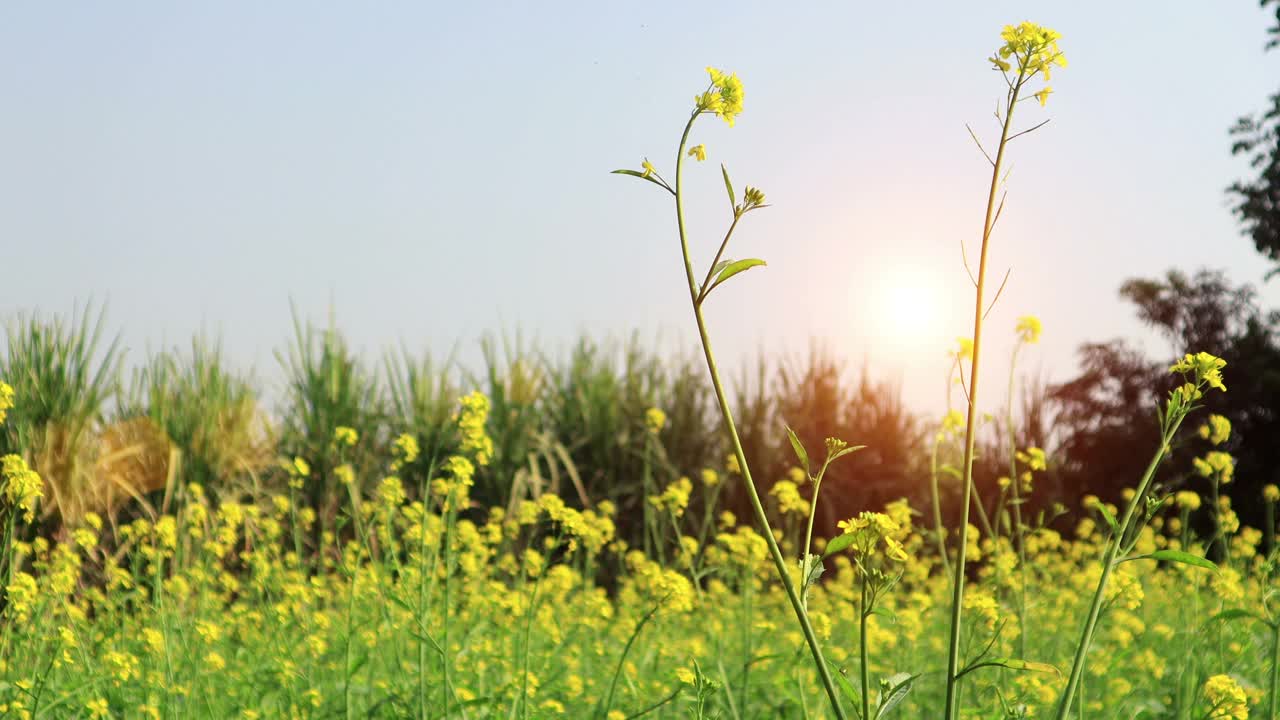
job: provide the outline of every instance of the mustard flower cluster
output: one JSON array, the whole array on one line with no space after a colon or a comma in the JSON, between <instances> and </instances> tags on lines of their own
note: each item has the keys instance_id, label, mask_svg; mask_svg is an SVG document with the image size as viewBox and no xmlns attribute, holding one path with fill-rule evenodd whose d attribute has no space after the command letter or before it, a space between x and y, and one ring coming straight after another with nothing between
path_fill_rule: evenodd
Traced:
<instances>
[{"instance_id":1,"label":"mustard flower cluster","mask_svg":"<svg viewBox=\"0 0 1280 720\"><path fill-rule=\"evenodd\" d=\"M351 427L343 426L335 427L333 440L335 445L339 447L353 447L358 441L359 436L357 431Z\"/></svg>"},{"instance_id":2,"label":"mustard flower cluster","mask_svg":"<svg viewBox=\"0 0 1280 720\"><path fill-rule=\"evenodd\" d=\"M1205 697L1210 706L1209 720L1245 720L1249 717L1247 696L1244 691L1234 679L1227 675L1219 674L1208 678L1203 687Z\"/></svg>"},{"instance_id":3,"label":"mustard flower cluster","mask_svg":"<svg viewBox=\"0 0 1280 720\"><path fill-rule=\"evenodd\" d=\"M20 509L23 513L25 521L29 523L33 521L37 501L43 497L42 487L43 483L40 475L30 468L20 455L10 454L0 458L0 475L3 479L3 487L0 491L10 507Z\"/></svg>"},{"instance_id":4,"label":"mustard flower cluster","mask_svg":"<svg viewBox=\"0 0 1280 720\"><path fill-rule=\"evenodd\" d=\"M1206 386L1225 392L1226 388L1223 382L1221 371L1227 362L1206 352L1200 352L1194 355L1186 354L1183 359L1171 366L1169 371L1183 376L1185 383L1174 391L1174 397L1186 405L1203 396L1202 388Z\"/></svg>"},{"instance_id":5,"label":"mustard flower cluster","mask_svg":"<svg viewBox=\"0 0 1280 720\"><path fill-rule=\"evenodd\" d=\"M734 124L736 116L742 112L744 92L742 84L736 74L727 74L713 67L706 67L711 79L709 89L695 98L696 113L713 113L728 123L731 128Z\"/></svg>"},{"instance_id":6,"label":"mustard flower cluster","mask_svg":"<svg viewBox=\"0 0 1280 720\"><path fill-rule=\"evenodd\" d=\"M652 434L656 435L664 428L667 422L667 418L666 414L662 409L655 407L649 407L645 413L645 428Z\"/></svg>"},{"instance_id":7,"label":"mustard flower cluster","mask_svg":"<svg viewBox=\"0 0 1280 720\"><path fill-rule=\"evenodd\" d=\"M1178 508L1191 512L1198 510L1201 506L1201 499L1199 495L1192 491L1183 490L1175 493L1175 503Z\"/></svg>"},{"instance_id":8,"label":"mustard flower cluster","mask_svg":"<svg viewBox=\"0 0 1280 720\"><path fill-rule=\"evenodd\" d=\"M693 486L689 478L682 476L668 485L661 494L649 496L648 502L660 511L669 512L675 518L681 517L688 505Z\"/></svg>"},{"instance_id":9,"label":"mustard flower cluster","mask_svg":"<svg viewBox=\"0 0 1280 720\"><path fill-rule=\"evenodd\" d=\"M1015 331L1020 341L1029 344L1035 344L1039 342L1042 331L1042 324L1038 317L1029 315L1018 318Z\"/></svg>"},{"instance_id":10,"label":"mustard flower cluster","mask_svg":"<svg viewBox=\"0 0 1280 720\"><path fill-rule=\"evenodd\" d=\"M1193 465L1197 473L1203 477L1212 478L1223 484L1229 484L1233 479L1234 475L1235 459L1227 453L1219 451L1211 451L1202 458L1193 459Z\"/></svg>"},{"instance_id":11,"label":"mustard flower cluster","mask_svg":"<svg viewBox=\"0 0 1280 720\"><path fill-rule=\"evenodd\" d=\"M474 391L461 399L457 419L460 435L460 452L474 458L476 464L481 467L487 466L492 458L494 448L492 439L487 433L485 429L491 402L488 397L479 391Z\"/></svg>"},{"instance_id":12,"label":"mustard flower cluster","mask_svg":"<svg viewBox=\"0 0 1280 720\"><path fill-rule=\"evenodd\" d=\"M903 529L901 525L885 513L865 511L855 518L837 523L837 527L847 536L852 536L852 541L849 547L861 558L869 558L875 555L878 547L883 544L882 552L885 557L898 562L906 562L909 558L900 539Z\"/></svg>"},{"instance_id":13,"label":"mustard flower cluster","mask_svg":"<svg viewBox=\"0 0 1280 720\"><path fill-rule=\"evenodd\" d=\"M1062 35L1052 29L1027 21L1017 25L1008 25L1003 28L1000 38L1005 42L989 60L996 67L1005 72L1009 72L1015 68L1020 76L1030 77L1040 73L1048 82L1052 66L1067 67L1067 61L1057 44Z\"/></svg>"},{"instance_id":14,"label":"mustard flower cluster","mask_svg":"<svg viewBox=\"0 0 1280 720\"><path fill-rule=\"evenodd\" d=\"M1202 424L1198 429L1198 435L1202 438L1207 440L1212 444L1216 446L1224 443L1230 438L1231 428L1231 423L1226 417L1216 414L1211 414L1207 419L1206 423Z\"/></svg>"},{"instance_id":15,"label":"mustard flower cluster","mask_svg":"<svg viewBox=\"0 0 1280 720\"><path fill-rule=\"evenodd\" d=\"M311 470L309 463L304 459L300 457L295 457L291 460L281 460L281 466L288 475L288 484L291 489L302 489L306 479L310 476Z\"/></svg>"},{"instance_id":16,"label":"mustard flower cluster","mask_svg":"<svg viewBox=\"0 0 1280 720\"><path fill-rule=\"evenodd\" d=\"M7 383L0 381L0 425L4 424L8 411L14 407L14 389Z\"/></svg>"},{"instance_id":17,"label":"mustard flower cluster","mask_svg":"<svg viewBox=\"0 0 1280 720\"><path fill-rule=\"evenodd\" d=\"M420 454L420 448L417 440L412 434L404 433L397 437L392 446L393 458L391 468L393 472L398 471L407 465L411 464L417 460Z\"/></svg>"},{"instance_id":18,"label":"mustard flower cluster","mask_svg":"<svg viewBox=\"0 0 1280 720\"><path fill-rule=\"evenodd\" d=\"M808 516L811 504L800 495L797 485L793 481L783 479L775 483L769 494L774 497L778 505L779 512L784 515L793 514Z\"/></svg>"}]
</instances>

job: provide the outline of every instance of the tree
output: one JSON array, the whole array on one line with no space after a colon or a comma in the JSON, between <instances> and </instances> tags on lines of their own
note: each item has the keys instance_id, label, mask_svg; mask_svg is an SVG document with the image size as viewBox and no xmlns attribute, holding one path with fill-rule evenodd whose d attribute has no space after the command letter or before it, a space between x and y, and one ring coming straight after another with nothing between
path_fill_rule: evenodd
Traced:
<instances>
[{"instance_id":1,"label":"tree","mask_svg":"<svg viewBox=\"0 0 1280 720\"><path fill-rule=\"evenodd\" d=\"M1235 182L1228 191L1235 199L1234 211L1241 220L1245 233L1252 238L1258 251L1271 260L1280 264L1280 92L1269 96L1269 109L1257 116L1242 116L1229 133L1233 137L1232 154L1248 156L1250 168L1258 173L1253 180ZM1280 46L1280 0L1261 0L1260 6L1276 5L1276 25L1268 29L1267 50ZM1280 272L1279 265L1270 275Z\"/></svg>"},{"instance_id":2,"label":"tree","mask_svg":"<svg viewBox=\"0 0 1280 720\"><path fill-rule=\"evenodd\" d=\"M1131 279L1123 284L1120 295L1134 304L1139 317L1169 340L1171 354L1166 362L1154 363L1121 342L1085 345L1081 350L1083 370L1078 378L1053 388L1053 396L1058 406L1057 420L1064 432L1060 475L1064 490L1082 494L1089 491L1106 499L1135 482L1157 441L1154 408L1174 382L1166 370L1173 360L1187 353L1206 351L1226 359L1226 393L1212 393L1204 397L1205 408L1193 421L1197 426L1211 413L1221 414L1233 423L1232 437L1222 449L1236 457L1236 481L1223 490L1240 501L1235 504L1243 522L1258 526L1261 520L1258 501L1263 485L1280 481L1280 358L1280 312L1264 313L1258 306L1254 289L1250 285L1233 286L1220 271L1201 270L1192 276L1173 270L1160 279ZM1205 490L1207 482L1190 472L1191 459L1209 450L1206 441L1187 433L1158 476L1168 486Z\"/></svg>"}]
</instances>

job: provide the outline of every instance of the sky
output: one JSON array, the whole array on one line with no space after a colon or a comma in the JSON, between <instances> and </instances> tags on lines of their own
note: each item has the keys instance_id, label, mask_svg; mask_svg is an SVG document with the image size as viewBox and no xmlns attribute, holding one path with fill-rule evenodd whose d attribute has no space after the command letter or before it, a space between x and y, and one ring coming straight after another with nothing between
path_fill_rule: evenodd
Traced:
<instances>
[{"instance_id":1,"label":"sky","mask_svg":"<svg viewBox=\"0 0 1280 720\"><path fill-rule=\"evenodd\" d=\"M707 87L707 64L738 73L745 87L745 108L734 128L704 116L692 139L707 146L708 162L687 167L689 222L695 262L707 265L730 219L717 166L725 162L737 184L761 187L772 205L742 222L728 254L769 262L717 290L706 310L715 352L730 369L759 353L798 358L816 341L877 377L898 382L910 406L931 412L943 405L948 350L972 328L972 292L961 259L960 241L977 252L990 171L964 124L990 145L999 138L992 111L1004 87L986 59L999 44L1000 26L1028 19L1059 30L1069 67L1054 74L1048 107L1019 106L1024 123L1052 122L1012 144L1008 202L990 248L994 285L1009 268L1009 283L988 321L990 362L982 382L1002 388L1016 317L1033 313L1044 320L1044 340L1019 366L1058 381L1072 376L1080 343L1127 336L1161 359L1171 352L1117 296L1123 279L1205 267L1225 269L1233 281L1258 284L1264 305L1280 307L1280 280L1262 284L1267 267L1233 217L1224 188L1248 172L1243 159L1230 157L1227 130L1240 115L1261 110L1280 77L1280 51L1263 53L1268 16L1253 0L1182 2L787 3L641 3L9 2L0 9L0 244L0 313L69 313L78 303L103 301L132 363L201 332L221 338L231 362L254 373L269 394L282 377L274 353L290 341L292 302L302 317L323 324L331 311L351 344L372 359L393 345L474 363L483 333L517 333L555 355L579 336L641 338L671 352L691 350L696 340L670 199L654 186L608 172L650 159L668 175L693 96Z\"/></svg>"}]
</instances>

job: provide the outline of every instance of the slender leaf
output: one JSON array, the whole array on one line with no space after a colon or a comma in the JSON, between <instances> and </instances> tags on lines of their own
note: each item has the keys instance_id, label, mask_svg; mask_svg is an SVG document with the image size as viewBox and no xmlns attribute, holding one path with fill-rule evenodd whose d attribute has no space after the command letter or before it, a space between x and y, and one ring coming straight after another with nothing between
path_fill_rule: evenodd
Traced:
<instances>
[{"instance_id":1,"label":"slender leaf","mask_svg":"<svg viewBox=\"0 0 1280 720\"><path fill-rule=\"evenodd\" d=\"M722 162L722 173L727 193L731 203L731 207L736 213L736 196L728 174L726 166Z\"/></svg>"},{"instance_id":2,"label":"slender leaf","mask_svg":"<svg viewBox=\"0 0 1280 720\"><path fill-rule=\"evenodd\" d=\"M1144 555L1126 558L1121 562L1144 559L1150 559L1160 561L1177 562L1217 571L1217 565L1203 557L1179 550L1163 549Z\"/></svg>"},{"instance_id":3,"label":"slender leaf","mask_svg":"<svg viewBox=\"0 0 1280 720\"><path fill-rule=\"evenodd\" d=\"M811 471L809 458L806 450L796 434L788 425L786 429L790 443L796 455L808 475Z\"/></svg>"},{"instance_id":4,"label":"slender leaf","mask_svg":"<svg viewBox=\"0 0 1280 720\"><path fill-rule=\"evenodd\" d=\"M823 558L828 557L845 549L851 545L854 541L856 536L852 533L845 533L829 541L823 554Z\"/></svg>"},{"instance_id":5,"label":"slender leaf","mask_svg":"<svg viewBox=\"0 0 1280 720\"><path fill-rule=\"evenodd\" d=\"M880 720L885 717L906 698L912 688L914 681L919 675L908 675L900 672L884 681L891 688L881 700L880 704L875 714L875 720Z\"/></svg>"}]
</instances>

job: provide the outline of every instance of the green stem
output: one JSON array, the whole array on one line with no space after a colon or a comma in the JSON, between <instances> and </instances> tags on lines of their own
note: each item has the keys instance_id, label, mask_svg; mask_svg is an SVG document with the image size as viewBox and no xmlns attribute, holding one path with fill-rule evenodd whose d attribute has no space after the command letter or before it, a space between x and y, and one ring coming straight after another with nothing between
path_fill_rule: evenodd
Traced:
<instances>
[{"instance_id":1,"label":"green stem","mask_svg":"<svg viewBox=\"0 0 1280 720\"><path fill-rule=\"evenodd\" d=\"M709 268L696 301L699 305L704 300L711 287L711 284L715 270L740 219L743 214L735 212L733 220Z\"/></svg>"},{"instance_id":2,"label":"green stem","mask_svg":"<svg viewBox=\"0 0 1280 720\"><path fill-rule=\"evenodd\" d=\"M1017 657L1025 660L1026 650L1027 607L1026 558L1020 504L1020 481L1017 471L1017 442L1013 408L1015 384L1015 371L1018 352L1022 345L1020 341L1015 347L1012 356L1009 377L1007 419L1007 427L1010 444L1010 485L1014 502L1012 503L1013 525L1011 535L1019 561L1019 584L1018 615L1019 633Z\"/></svg>"},{"instance_id":3,"label":"green stem","mask_svg":"<svg viewBox=\"0 0 1280 720\"><path fill-rule=\"evenodd\" d=\"M1068 679L1068 683L1062 694L1055 716L1056 720L1067 720L1075 695L1080 687L1086 658L1103 604L1108 580L1111 572L1115 567L1120 548L1135 523L1138 509L1143 502L1159 463L1163 460L1172 439L1185 417L1185 411L1179 411L1178 416L1168 423L1162 436L1160 445L1148 466L1133 497L1128 504L1118 529L1112 536L1103 557L1101 573L1076 649Z\"/></svg>"},{"instance_id":4,"label":"green stem","mask_svg":"<svg viewBox=\"0 0 1280 720\"><path fill-rule=\"evenodd\" d=\"M870 691L868 658L867 621L869 617L867 580L865 570L862 574L861 587L861 605L859 609L860 617L860 661L862 716L863 720L871 720L869 690Z\"/></svg>"},{"instance_id":5,"label":"green stem","mask_svg":"<svg viewBox=\"0 0 1280 720\"><path fill-rule=\"evenodd\" d=\"M821 483L828 465L824 463L822 468L814 480L814 489L812 495L810 512L808 520L803 553L801 557L802 581L802 590L808 589L809 559L814 524ZM807 612L807 599L802 591L802 604Z\"/></svg>"},{"instance_id":6,"label":"green stem","mask_svg":"<svg viewBox=\"0 0 1280 720\"><path fill-rule=\"evenodd\" d=\"M442 689L443 703L443 718L447 718L450 710L450 656L449 623L452 562L453 556L451 548L453 526L456 519L456 513L453 507L456 502L454 493L451 489L446 495L444 512L445 530L443 549L443 567L444 571L442 593L442 614L443 620L441 654L441 665L443 677Z\"/></svg>"},{"instance_id":7,"label":"green stem","mask_svg":"<svg viewBox=\"0 0 1280 720\"><path fill-rule=\"evenodd\" d=\"M675 200L679 233L690 296L704 354L714 389L742 476L744 485L757 522L761 528L777 571L810 649L815 665L837 718L843 720L847 718L817 638L789 574L786 562L778 546L757 491L752 480L745 456L711 348L707 329L698 298L698 291L690 256L684 217L681 179L685 147L692 127L699 114L695 111L686 124L677 155Z\"/></svg>"},{"instance_id":8,"label":"green stem","mask_svg":"<svg viewBox=\"0 0 1280 720\"><path fill-rule=\"evenodd\" d=\"M601 717L607 717L613 706L613 701L618 680L627 656L644 626L653 618L660 608L665 598L651 609L639 622L629 638L619 659L612 678L609 691Z\"/></svg>"},{"instance_id":9,"label":"green stem","mask_svg":"<svg viewBox=\"0 0 1280 720\"><path fill-rule=\"evenodd\" d=\"M950 560L946 548L946 533L943 526L940 504L940 496L938 482L938 451L940 442L936 439L931 452L930 481L930 486L933 504L933 512L935 527L935 533L940 557L946 574L950 574Z\"/></svg>"},{"instance_id":10,"label":"green stem","mask_svg":"<svg viewBox=\"0 0 1280 720\"><path fill-rule=\"evenodd\" d=\"M537 607L538 592L542 575L541 571L534 583L530 599L530 606L526 615L526 623L524 635L521 685L520 718L527 718L528 685L530 648L530 644L533 620Z\"/></svg>"},{"instance_id":11,"label":"green stem","mask_svg":"<svg viewBox=\"0 0 1280 720\"><path fill-rule=\"evenodd\" d=\"M1268 720L1276 720L1280 711L1280 699L1278 695L1280 691L1280 623L1276 623L1272 627L1271 670L1268 697Z\"/></svg>"},{"instance_id":12,"label":"green stem","mask_svg":"<svg viewBox=\"0 0 1280 720\"><path fill-rule=\"evenodd\" d=\"M997 195L1001 180L1000 173L1018 94L1022 84L1025 70L1020 68L1018 81L1011 87L997 152L992 168L988 200L985 214L976 291L965 443L961 520L959 525L957 558L954 566L945 708L945 720L953 720L959 715L958 674L960 668L961 626L967 543L967 527L973 492L973 467L976 433L979 366L983 323L985 312L984 295L989 244L995 218Z\"/></svg>"}]
</instances>

